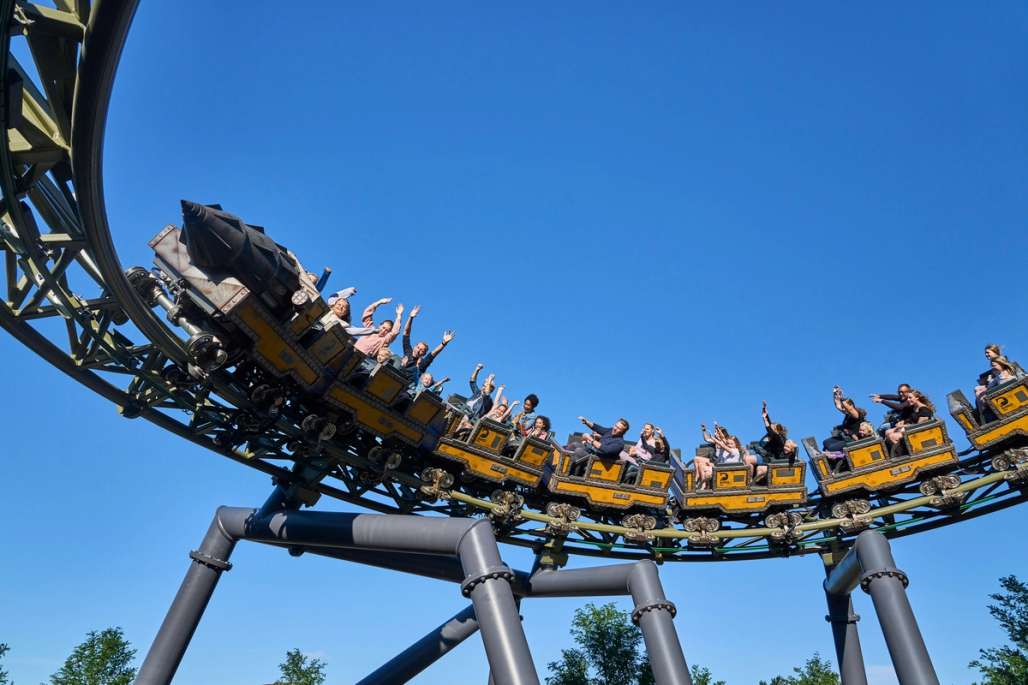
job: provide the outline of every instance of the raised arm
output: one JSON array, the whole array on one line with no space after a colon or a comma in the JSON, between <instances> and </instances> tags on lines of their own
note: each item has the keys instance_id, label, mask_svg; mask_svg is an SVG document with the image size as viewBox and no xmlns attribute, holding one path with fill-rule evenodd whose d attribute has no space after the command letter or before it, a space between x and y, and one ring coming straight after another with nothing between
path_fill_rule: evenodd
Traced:
<instances>
[{"instance_id":1,"label":"raised arm","mask_svg":"<svg viewBox=\"0 0 1028 685\"><path fill-rule=\"evenodd\" d=\"M405 325L404 324L402 342L403 354L409 358L412 356L411 335L413 321L420 311L420 305L414 305L411 310Z\"/></svg>"},{"instance_id":2,"label":"raised arm","mask_svg":"<svg viewBox=\"0 0 1028 685\"><path fill-rule=\"evenodd\" d=\"M591 430L595 430L594 429L595 424L584 416L578 416L578 420Z\"/></svg>"},{"instance_id":3,"label":"raised arm","mask_svg":"<svg viewBox=\"0 0 1028 685\"><path fill-rule=\"evenodd\" d=\"M479 394L479 387L477 383L477 379L480 372L485 365L481 363L477 363L470 377L469 384L471 389L472 395Z\"/></svg>"},{"instance_id":4,"label":"raised arm","mask_svg":"<svg viewBox=\"0 0 1028 685\"><path fill-rule=\"evenodd\" d=\"M494 405L500 405L504 389L505 389L505 385L499 385L496 392L494 399Z\"/></svg>"},{"instance_id":5,"label":"raised arm","mask_svg":"<svg viewBox=\"0 0 1028 685\"><path fill-rule=\"evenodd\" d=\"M430 353L430 359L434 359L453 339L455 335L454 331L448 330L443 333L441 342Z\"/></svg>"},{"instance_id":6,"label":"raised arm","mask_svg":"<svg viewBox=\"0 0 1028 685\"><path fill-rule=\"evenodd\" d=\"M374 315L378 307L391 302L391 298L382 298L377 300L366 307L362 314L362 322L364 326L369 327L373 325Z\"/></svg>"},{"instance_id":7,"label":"raised arm","mask_svg":"<svg viewBox=\"0 0 1028 685\"><path fill-rule=\"evenodd\" d=\"M395 319L393 327L391 331L386 338L386 345L390 344L400 335L400 324L404 311L404 304L398 304L395 309ZM407 326L410 326L410 317L408 316Z\"/></svg>"},{"instance_id":8,"label":"raised arm","mask_svg":"<svg viewBox=\"0 0 1028 685\"><path fill-rule=\"evenodd\" d=\"M761 412L763 421L766 429L770 430L772 423L770 419L769 414L767 409L767 405L766 401L762 401L762 408Z\"/></svg>"}]
</instances>

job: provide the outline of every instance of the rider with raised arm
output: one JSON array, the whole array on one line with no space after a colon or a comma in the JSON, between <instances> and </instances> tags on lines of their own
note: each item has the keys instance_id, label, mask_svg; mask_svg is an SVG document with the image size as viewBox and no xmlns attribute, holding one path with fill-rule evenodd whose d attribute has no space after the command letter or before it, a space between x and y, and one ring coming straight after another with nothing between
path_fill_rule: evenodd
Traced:
<instances>
[{"instance_id":1,"label":"rider with raised arm","mask_svg":"<svg viewBox=\"0 0 1028 685\"><path fill-rule=\"evenodd\" d=\"M404 311L403 304L398 304L395 309L395 323L391 320L385 320L379 326L377 332L363 337L354 345L356 349L368 356L374 357L382 347L388 347L399 335L399 323ZM362 314L362 322L365 327L374 326L374 313L378 307L391 302L391 298L381 298L367 307Z\"/></svg>"},{"instance_id":2,"label":"rider with raised arm","mask_svg":"<svg viewBox=\"0 0 1028 685\"><path fill-rule=\"evenodd\" d=\"M399 369L412 382L428 369L436 357L452 340L456 335L451 329L444 332L440 343L434 349L430 350L427 342L420 341L411 347L411 336L413 320L420 313L420 305L415 305L410 311L408 318L404 327L402 340L403 354L399 364Z\"/></svg>"}]
</instances>

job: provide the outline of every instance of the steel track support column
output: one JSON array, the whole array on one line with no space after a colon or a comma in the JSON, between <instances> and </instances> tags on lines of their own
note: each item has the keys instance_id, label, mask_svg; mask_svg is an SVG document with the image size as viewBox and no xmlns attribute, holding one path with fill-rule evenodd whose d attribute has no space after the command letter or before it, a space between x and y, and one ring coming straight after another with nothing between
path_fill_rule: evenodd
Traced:
<instances>
[{"instance_id":1,"label":"steel track support column","mask_svg":"<svg viewBox=\"0 0 1028 685\"><path fill-rule=\"evenodd\" d=\"M850 595L842 596L825 593L829 611L826 619L831 625L839 670L841 677L841 685L867 685L867 679L858 632L857 623L860 617L853 612L852 601Z\"/></svg>"},{"instance_id":2,"label":"steel track support column","mask_svg":"<svg viewBox=\"0 0 1028 685\"><path fill-rule=\"evenodd\" d=\"M465 576L460 588L463 595L471 598L484 643L492 679L498 685L519 685L539 682L530 653L511 585L515 578L511 569L502 562L491 525L487 520L479 519L471 526L458 542L457 551Z\"/></svg>"},{"instance_id":3,"label":"steel track support column","mask_svg":"<svg viewBox=\"0 0 1028 685\"><path fill-rule=\"evenodd\" d=\"M135 685L167 685L171 682L184 654L222 573L232 568L229 559L236 542L223 529L216 515L198 550L189 553L192 563L141 667L135 681Z\"/></svg>"},{"instance_id":4,"label":"steel track support column","mask_svg":"<svg viewBox=\"0 0 1028 685\"><path fill-rule=\"evenodd\" d=\"M628 586L635 604L632 620L642 631L656 685L692 685L682 648L672 620L676 613L675 605L666 599L656 566L652 561L641 561L634 564L628 580Z\"/></svg>"},{"instance_id":5,"label":"steel track support column","mask_svg":"<svg viewBox=\"0 0 1028 685\"><path fill-rule=\"evenodd\" d=\"M938 685L939 682L906 594L907 576L896 567L887 538L874 531L865 531L858 536L853 547L831 572L825 582L825 590L830 595L847 598L858 584L871 596L900 685Z\"/></svg>"},{"instance_id":6,"label":"steel track support column","mask_svg":"<svg viewBox=\"0 0 1028 685\"><path fill-rule=\"evenodd\" d=\"M357 685L395 685L406 683L475 633L479 628L473 607L469 606L427 634L404 651L361 680Z\"/></svg>"}]
</instances>

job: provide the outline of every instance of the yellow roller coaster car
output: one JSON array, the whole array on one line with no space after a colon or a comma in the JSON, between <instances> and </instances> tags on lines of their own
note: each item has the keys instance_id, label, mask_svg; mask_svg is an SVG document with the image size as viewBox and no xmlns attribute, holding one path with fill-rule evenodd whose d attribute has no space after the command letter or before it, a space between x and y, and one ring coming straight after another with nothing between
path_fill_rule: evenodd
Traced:
<instances>
[{"instance_id":1,"label":"yellow roller coaster car","mask_svg":"<svg viewBox=\"0 0 1028 685\"><path fill-rule=\"evenodd\" d=\"M628 482L622 482L628 463L621 461L604 459L594 456L588 459L583 475L572 475L572 455L559 449L559 460L547 483L551 493L584 499L592 506L623 510L639 507L662 510L668 502L668 489L672 474L671 466L643 461L639 463L637 475Z\"/></svg>"},{"instance_id":2,"label":"yellow roller coaster car","mask_svg":"<svg viewBox=\"0 0 1028 685\"><path fill-rule=\"evenodd\" d=\"M989 409L996 419L984 423L980 422L975 411L961 391L957 390L947 396L950 413L965 432L970 443L981 451L1005 443L1019 441L1028 441L1028 378L1021 378L988 391L981 398L980 405Z\"/></svg>"},{"instance_id":3,"label":"yellow roller coaster car","mask_svg":"<svg viewBox=\"0 0 1028 685\"><path fill-rule=\"evenodd\" d=\"M806 504L807 492L805 481L805 464L797 461L793 463L774 461L767 463L767 476L756 484L750 477L748 467L744 464L714 466L712 478L708 488L698 488L695 472L691 465L684 464L678 455L672 455L675 476L672 482L672 490L677 507L684 512L716 511L738 515L765 512L771 509ZM697 449L697 456L708 456L709 448L701 447Z\"/></svg>"},{"instance_id":4,"label":"yellow roller coaster car","mask_svg":"<svg viewBox=\"0 0 1028 685\"><path fill-rule=\"evenodd\" d=\"M948 437L945 425L940 419L908 426L903 439L905 449L895 456L891 456L885 441L878 435L849 443L844 448L844 458L833 460L818 448L814 437L803 438L803 442L822 493L826 496L834 496L856 491L875 492L897 488L919 478L922 474L956 465L958 460L954 446Z\"/></svg>"}]
</instances>

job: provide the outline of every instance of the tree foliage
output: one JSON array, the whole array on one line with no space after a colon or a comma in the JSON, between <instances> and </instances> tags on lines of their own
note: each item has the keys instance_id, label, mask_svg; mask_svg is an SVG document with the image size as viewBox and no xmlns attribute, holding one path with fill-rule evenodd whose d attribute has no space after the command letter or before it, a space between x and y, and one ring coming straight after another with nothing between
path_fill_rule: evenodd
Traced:
<instances>
[{"instance_id":1,"label":"tree foliage","mask_svg":"<svg viewBox=\"0 0 1028 685\"><path fill-rule=\"evenodd\" d=\"M690 674L693 685L725 685L725 681L719 680L715 681L709 669L694 664L690 668Z\"/></svg>"},{"instance_id":2,"label":"tree foliage","mask_svg":"<svg viewBox=\"0 0 1028 685\"><path fill-rule=\"evenodd\" d=\"M76 647L60 669L50 677L51 685L129 685L135 677L136 670L131 664L136 652L125 639L121 627L112 627L99 632L91 630L87 635L86 640Z\"/></svg>"},{"instance_id":3,"label":"tree foliage","mask_svg":"<svg viewBox=\"0 0 1028 685\"><path fill-rule=\"evenodd\" d=\"M286 660L279 665L281 676L276 685L322 685L326 679L324 662L316 658L308 658L298 649L293 649L286 652Z\"/></svg>"},{"instance_id":4,"label":"tree foliage","mask_svg":"<svg viewBox=\"0 0 1028 685\"><path fill-rule=\"evenodd\" d=\"M9 680L9 673L0 665L0 685L14 685ZM0 660L4 657L9 650L9 646L5 643L0 643Z\"/></svg>"},{"instance_id":5,"label":"tree foliage","mask_svg":"<svg viewBox=\"0 0 1028 685\"><path fill-rule=\"evenodd\" d=\"M833 670L830 661L821 657L816 651L802 666L793 668L794 676L775 676L769 681L760 681L760 685L840 685L840 678Z\"/></svg>"},{"instance_id":6,"label":"tree foliage","mask_svg":"<svg viewBox=\"0 0 1028 685\"><path fill-rule=\"evenodd\" d=\"M547 685L631 685L653 682L648 663L640 653L642 637L638 628L632 624L628 613L620 610L612 603L599 606L590 603L575 611L570 632L577 646L573 649L562 650L562 660L548 664L550 675L546 678Z\"/></svg>"},{"instance_id":7,"label":"tree foliage","mask_svg":"<svg viewBox=\"0 0 1028 685\"><path fill-rule=\"evenodd\" d=\"M1006 633L1011 645L979 650L979 658L971 662L969 666L978 670L984 676L981 685L1019 685L1028 682L1028 587L1015 576L1010 575L999 579L1004 592L989 595L997 603L988 605L989 612L999 623Z\"/></svg>"}]
</instances>

